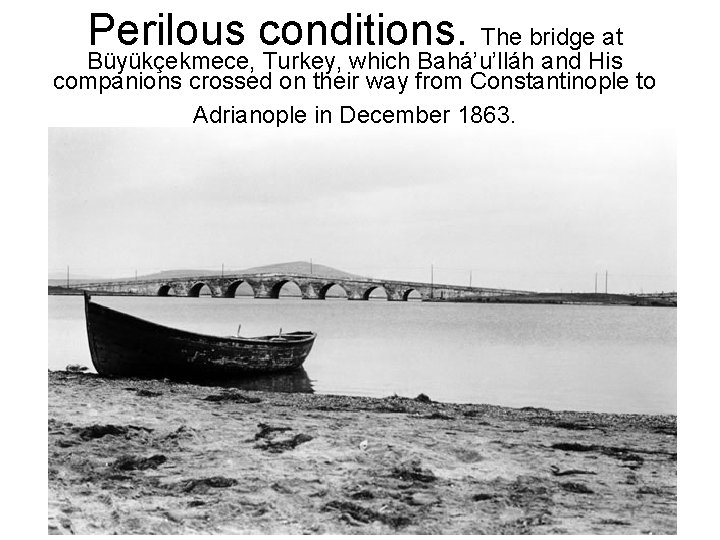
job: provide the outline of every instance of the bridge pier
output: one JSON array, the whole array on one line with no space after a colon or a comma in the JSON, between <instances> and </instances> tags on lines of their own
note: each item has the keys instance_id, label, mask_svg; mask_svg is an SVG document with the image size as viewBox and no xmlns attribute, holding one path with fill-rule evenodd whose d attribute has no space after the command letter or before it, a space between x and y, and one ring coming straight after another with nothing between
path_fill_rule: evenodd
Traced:
<instances>
[{"instance_id":1,"label":"bridge pier","mask_svg":"<svg viewBox=\"0 0 720 540\"><path fill-rule=\"evenodd\" d=\"M302 299L307 300L313 300L320 299L319 290L315 287L313 283L303 283L305 284L300 284L300 288L302 297Z\"/></svg>"},{"instance_id":2,"label":"bridge pier","mask_svg":"<svg viewBox=\"0 0 720 540\"><path fill-rule=\"evenodd\" d=\"M387 293L388 301L404 301L404 291L401 287L396 287L385 284L384 287Z\"/></svg>"}]
</instances>

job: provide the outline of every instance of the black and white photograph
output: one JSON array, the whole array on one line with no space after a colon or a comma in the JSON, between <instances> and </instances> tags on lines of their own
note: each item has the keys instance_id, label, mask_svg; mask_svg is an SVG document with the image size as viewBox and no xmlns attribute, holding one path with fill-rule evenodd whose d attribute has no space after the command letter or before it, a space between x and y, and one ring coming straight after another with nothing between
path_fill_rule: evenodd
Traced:
<instances>
[{"instance_id":1,"label":"black and white photograph","mask_svg":"<svg viewBox=\"0 0 720 540\"><path fill-rule=\"evenodd\" d=\"M419 8L309 6L270 3L243 11L230 3L205 8L127 5L76 9L83 36L70 39L88 73L55 57L53 110L47 128L47 534L506 535L677 534L678 294L677 138L662 112L673 102L673 75L660 51L659 29L645 27L642 9L624 13L615 2L599 16L560 10L494 8L485 13L462 2ZM511 67L507 54L583 58L597 54L625 64L582 71L584 79L615 86L619 76L642 71L657 88L528 90L517 81L540 71ZM213 84L211 64L175 75L167 56L223 54L222 75L267 77L272 89L151 88L162 77ZM86 89L107 70L125 85L137 68L93 67L93 61L120 62L121 54L146 59L142 89ZM208 28L224 30L223 45L167 43L161 29ZM354 24L386 43L317 43ZM353 77L377 73L394 77L381 88L349 89ZM275 86L288 74L315 87L291 91ZM501 23L509 30L491 34L510 45L491 46L484 26ZM514 28L544 40L538 49L512 35ZM410 43L415 31L427 28L431 47ZM392 43L400 27L409 29L406 44ZM590 44L589 30L609 45ZM360 56L379 69L358 68ZM81 116L72 122L60 104ZM505 65L488 69L504 53ZM242 30L246 43L232 42Z\"/></svg>"},{"instance_id":2,"label":"black and white photograph","mask_svg":"<svg viewBox=\"0 0 720 540\"><path fill-rule=\"evenodd\" d=\"M674 160L661 140L574 144L562 139L530 145L516 139L486 147L462 138L392 140L392 135L238 139L231 134L182 129L50 129L49 424L49 530L85 533L522 533L667 533L675 531L676 441L676 316L674 222ZM560 158L571 144L575 159Z\"/></svg>"}]
</instances>

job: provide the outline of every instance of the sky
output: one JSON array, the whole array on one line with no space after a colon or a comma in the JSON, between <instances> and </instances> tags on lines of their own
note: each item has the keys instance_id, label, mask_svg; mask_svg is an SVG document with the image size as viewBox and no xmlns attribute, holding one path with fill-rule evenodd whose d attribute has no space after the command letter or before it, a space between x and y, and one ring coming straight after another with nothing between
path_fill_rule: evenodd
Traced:
<instances>
[{"instance_id":1,"label":"sky","mask_svg":"<svg viewBox=\"0 0 720 540\"><path fill-rule=\"evenodd\" d=\"M49 276L64 276L68 265L72 277L123 277L172 269L235 269L287 261L308 260L372 277L429 281L432 264L435 282L536 290L593 291L597 272L599 290L603 290L606 269L610 292L646 292L676 289L676 194L675 141L662 130L631 131L589 130L583 134L558 131L541 136L527 129L476 133L449 127L429 128L326 129L308 136L307 129L256 128L251 134L232 126L225 128L55 128L49 129Z\"/></svg>"}]
</instances>

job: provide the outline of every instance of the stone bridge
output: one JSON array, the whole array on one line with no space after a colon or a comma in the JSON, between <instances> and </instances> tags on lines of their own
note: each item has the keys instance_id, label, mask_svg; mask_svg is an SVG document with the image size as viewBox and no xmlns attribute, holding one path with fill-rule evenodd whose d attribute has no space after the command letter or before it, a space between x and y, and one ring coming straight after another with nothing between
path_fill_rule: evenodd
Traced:
<instances>
[{"instance_id":1,"label":"stone bridge","mask_svg":"<svg viewBox=\"0 0 720 540\"><path fill-rule=\"evenodd\" d=\"M300 288L302 299L324 299L329 289L335 284L344 290L349 300L368 300L375 289L384 290L388 300L395 301L406 301L415 290L423 301L452 301L512 294L529 294L527 291L409 282L363 278L337 278L321 277L308 274L265 273L263 274L242 274L187 277L158 280L134 280L76 284L72 288L90 291L98 295L178 296L199 297L202 287L207 286L213 297L233 298L240 284L246 283L252 290L255 298L279 298L280 291L285 284L294 283Z\"/></svg>"}]
</instances>

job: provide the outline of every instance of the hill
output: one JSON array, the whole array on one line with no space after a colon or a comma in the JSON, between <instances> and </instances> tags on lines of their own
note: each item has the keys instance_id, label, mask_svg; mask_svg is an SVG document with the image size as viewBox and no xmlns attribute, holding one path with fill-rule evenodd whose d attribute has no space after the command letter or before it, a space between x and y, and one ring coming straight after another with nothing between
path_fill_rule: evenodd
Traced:
<instances>
[{"instance_id":1,"label":"hill","mask_svg":"<svg viewBox=\"0 0 720 540\"><path fill-rule=\"evenodd\" d=\"M281 263L249 268L240 272L255 273L282 273L305 274L310 274L322 277L333 278L357 278L362 277L335 268L319 264L312 264L312 273L309 261L294 261L296 262Z\"/></svg>"},{"instance_id":2,"label":"hill","mask_svg":"<svg viewBox=\"0 0 720 540\"><path fill-rule=\"evenodd\" d=\"M277 273L300 274L311 274L311 267L309 261L293 261L295 262L278 263L239 270L233 269L226 270L225 274L250 273ZM222 271L179 269L177 270L168 270L145 275L138 275L137 280L180 278L195 276L220 276ZM312 275L328 278L355 278L362 277L335 268L319 264L312 264ZM75 279L70 280L71 285L79 283L134 280L134 277L110 278L97 278ZM66 279L48 279L48 286L65 286Z\"/></svg>"}]
</instances>

